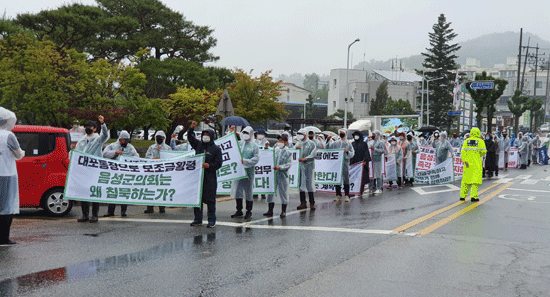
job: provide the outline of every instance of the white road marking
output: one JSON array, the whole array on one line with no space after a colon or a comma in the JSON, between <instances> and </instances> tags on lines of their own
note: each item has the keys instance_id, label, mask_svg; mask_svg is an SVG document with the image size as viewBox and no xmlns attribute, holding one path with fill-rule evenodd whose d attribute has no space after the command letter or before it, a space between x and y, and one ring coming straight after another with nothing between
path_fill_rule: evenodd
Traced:
<instances>
[{"instance_id":1,"label":"white road marking","mask_svg":"<svg viewBox=\"0 0 550 297\"><path fill-rule=\"evenodd\" d=\"M496 180L500 183L505 184L511 182L512 179L513 181L513 178L504 178Z\"/></svg>"},{"instance_id":2,"label":"white road marking","mask_svg":"<svg viewBox=\"0 0 550 297\"><path fill-rule=\"evenodd\" d=\"M536 184L539 180L526 179L522 182L521 183L521 184L532 185Z\"/></svg>"},{"instance_id":3,"label":"white road marking","mask_svg":"<svg viewBox=\"0 0 550 297\"><path fill-rule=\"evenodd\" d=\"M532 175L520 175L515 178L519 179L528 179L532 177Z\"/></svg>"},{"instance_id":4,"label":"white road marking","mask_svg":"<svg viewBox=\"0 0 550 297\"><path fill-rule=\"evenodd\" d=\"M546 190L531 190L527 189L511 188L507 188L506 190L522 191L535 192L546 193L550 193L550 191Z\"/></svg>"},{"instance_id":5,"label":"white road marking","mask_svg":"<svg viewBox=\"0 0 550 297\"><path fill-rule=\"evenodd\" d=\"M452 184L446 184L442 185L424 186L419 187L417 186L410 188L419 194L420 195L436 194L438 193L449 192L453 191L460 190L460 188ZM436 187L442 187L440 186L445 186L449 189L445 189L436 191L425 191L422 189L426 189Z\"/></svg>"},{"instance_id":6,"label":"white road marking","mask_svg":"<svg viewBox=\"0 0 550 297\"><path fill-rule=\"evenodd\" d=\"M391 230L382 230L360 229L329 227L301 226L264 225L253 225L252 222L240 223L218 221L215 225L234 227L241 227L259 229L271 229L290 230L313 231L335 232L346 233L376 234L381 235L398 235L415 236L417 233L396 233ZM153 223L165 223L182 224L191 223L193 220L178 220L156 219L120 218L105 218L101 221L111 221Z\"/></svg>"}]
</instances>

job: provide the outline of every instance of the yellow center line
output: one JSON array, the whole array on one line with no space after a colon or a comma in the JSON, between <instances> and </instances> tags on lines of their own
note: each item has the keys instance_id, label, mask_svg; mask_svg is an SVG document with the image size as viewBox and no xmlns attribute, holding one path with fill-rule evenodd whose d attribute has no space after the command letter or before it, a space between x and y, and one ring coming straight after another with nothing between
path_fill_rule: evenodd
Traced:
<instances>
[{"instance_id":1,"label":"yellow center line","mask_svg":"<svg viewBox=\"0 0 550 297\"><path fill-rule=\"evenodd\" d=\"M465 201L460 201L453 204L433 212L422 217L412 221L399 227L394 229L393 232L402 232L429 219L433 217L449 210L455 207L465 203ZM482 190L477 194L480 195L489 190L499 185L499 183L496 183Z\"/></svg>"},{"instance_id":2,"label":"yellow center line","mask_svg":"<svg viewBox=\"0 0 550 297\"><path fill-rule=\"evenodd\" d=\"M512 185L512 183L508 183L494 192L493 192L488 196L477 203L471 205L453 214L446 218L441 220L434 224L422 230L417 233L419 235L425 235L430 233L442 226L457 218L489 200L507 188Z\"/></svg>"}]
</instances>

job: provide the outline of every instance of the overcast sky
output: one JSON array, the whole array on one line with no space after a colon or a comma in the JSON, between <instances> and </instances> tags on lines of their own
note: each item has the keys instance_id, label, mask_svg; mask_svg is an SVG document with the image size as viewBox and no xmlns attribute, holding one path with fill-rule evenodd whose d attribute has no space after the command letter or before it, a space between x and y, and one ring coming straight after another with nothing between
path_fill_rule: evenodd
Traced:
<instances>
[{"instance_id":1,"label":"overcast sky","mask_svg":"<svg viewBox=\"0 0 550 297\"><path fill-rule=\"evenodd\" d=\"M550 30L548 26L550 18L550 0L503 1L489 0L464 0L460 1L434 0L367 0L345 1L301 0L216 0L183 1L179 0L160 0L169 7L184 14L187 19L199 25L207 25L215 29L214 36L219 42L212 52L221 59L213 65L231 68L237 67L247 70L254 69L255 74L271 69L276 78L279 74L308 73L329 74L331 68L346 68L347 46L357 38L361 40L351 47L352 63L356 64L364 59L386 60L397 57L402 58L421 53L429 44L428 35L440 14L444 13L458 37L453 41L460 42L475 38L485 34L510 31L519 32L519 28L550 41ZM19 13L31 12L35 13L45 9L54 9L66 3L76 2L93 5L95 1L50 0L46 1L20 0L16 1L3 1L7 17L14 17Z\"/></svg>"}]
</instances>

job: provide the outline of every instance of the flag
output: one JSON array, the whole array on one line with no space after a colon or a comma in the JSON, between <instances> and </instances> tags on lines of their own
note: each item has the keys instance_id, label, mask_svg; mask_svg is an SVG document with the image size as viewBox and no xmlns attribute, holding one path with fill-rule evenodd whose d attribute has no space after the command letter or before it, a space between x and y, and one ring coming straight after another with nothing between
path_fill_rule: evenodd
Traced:
<instances>
[{"instance_id":1,"label":"flag","mask_svg":"<svg viewBox=\"0 0 550 297\"><path fill-rule=\"evenodd\" d=\"M393 71L394 67L394 61L392 58L392 64L391 68Z\"/></svg>"},{"instance_id":2,"label":"flag","mask_svg":"<svg viewBox=\"0 0 550 297\"><path fill-rule=\"evenodd\" d=\"M458 71L457 69L456 75L454 88L453 93L453 108L454 106L455 110L459 110L460 108L460 101L459 99L460 87Z\"/></svg>"},{"instance_id":3,"label":"flag","mask_svg":"<svg viewBox=\"0 0 550 297\"><path fill-rule=\"evenodd\" d=\"M400 71L402 71L403 73L402 60L400 60L400 61Z\"/></svg>"}]
</instances>

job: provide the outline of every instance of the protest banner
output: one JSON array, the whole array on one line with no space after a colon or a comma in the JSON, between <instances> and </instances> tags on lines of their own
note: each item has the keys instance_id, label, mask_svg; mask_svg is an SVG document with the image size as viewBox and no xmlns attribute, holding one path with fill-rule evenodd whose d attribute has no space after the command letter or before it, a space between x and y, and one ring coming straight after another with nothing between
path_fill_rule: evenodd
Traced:
<instances>
[{"instance_id":1,"label":"protest banner","mask_svg":"<svg viewBox=\"0 0 550 297\"><path fill-rule=\"evenodd\" d=\"M413 160L413 158L411 154L407 159L406 161L405 174L405 178L408 179L414 178Z\"/></svg>"},{"instance_id":2,"label":"protest banner","mask_svg":"<svg viewBox=\"0 0 550 297\"><path fill-rule=\"evenodd\" d=\"M396 155L395 153L391 153L391 154L386 155L385 162L385 171L383 175L383 181L397 181L398 174L397 173Z\"/></svg>"},{"instance_id":3,"label":"protest banner","mask_svg":"<svg viewBox=\"0 0 550 297\"><path fill-rule=\"evenodd\" d=\"M300 176L300 168L299 164L300 162L298 160L301 152L300 149L289 149L289 150L292 155L292 165L288 172L289 176L289 188L292 189L297 189L299 188Z\"/></svg>"},{"instance_id":4,"label":"protest banner","mask_svg":"<svg viewBox=\"0 0 550 297\"><path fill-rule=\"evenodd\" d=\"M359 162L350 166L349 172L350 180L350 195L356 195L360 194L360 192L363 170L363 163ZM336 188L335 190L336 185L330 184L316 184L315 186L317 192L330 193L336 193ZM343 188L343 183L342 186Z\"/></svg>"},{"instance_id":5,"label":"protest banner","mask_svg":"<svg viewBox=\"0 0 550 297\"><path fill-rule=\"evenodd\" d=\"M461 148L459 147L455 147L454 149L453 147L454 155L454 161L453 159L454 167L454 172L455 178L462 178L463 174L464 163L461 158Z\"/></svg>"},{"instance_id":6,"label":"protest banner","mask_svg":"<svg viewBox=\"0 0 550 297\"><path fill-rule=\"evenodd\" d=\"M519 155L518 148L510 148L509 156L508 167L509 169L518 167L519 159Z\"/></svg>"},{"instance_id":7,"label":"protest banner","mask_svg":"<svg viewBox=\"0 0 550 297\"><path fill-rule=\"evenodd\" d=\"M201 205L204 155L176 158L153 163L127 163L98 157L73 150L71 154L64 195L64 199L104 203L165 206L178 206L197 207Z\"/></svg>"},{"instance_id":8,"label":"protest banner","mask_svg":"<svg viewBox=\"0 0 550 297\"><path fill-rule=\"evenodd\" d=\"M503 169L505 167L504 164L504 159L505 155L504 157L505 152L501 150L499 154L499 158L498 163L499 169Z\"/></svg>"},{"instance_id":9,"label":"protest banner","mask_svg":"<svg viewBox=\"0 0 550 297\"><path fill-rule=\"evenodd\" d=\"M274 161L275 156L273 149L264 149L260 151L260 158L258 163L256 164L255 169L253 190L253 194L275 194L276 189L275 184Z\"/></svg>"},{"instance_id":10,"label":"protest banner","mask_svg":"<svg viewBox=\"0 0 550 297\"><path fill-rule=\"evenodd\" d=\"M122 162L137 163L153 163L164 162L165 160L184 157L192 156L196 153L194 151L184 152L161 151L160 154L160 159L152 159L142 158L130 156L119 156L118 161ZM165 154L164 152L171 153L169 154Z\"/></svg>"},{"instance_id":11,"label":"protest banner","mask_svg":"<svg viewBox=\"0 0 550 297\"><path fill-rule=\"evenodd\" d=\"M426 146L419 146L419 149L417 155L416 163L415 174L419 171L423 171L428 170L434 167L435 165L435 148Z\"/></svg>"},{"instance_id":12,"label":"protest banner","mask_svg":"<svg viewBox=\"0 0 550 297\"><path fill-rule=\"evenodd\" d=\"M221 149L223 162L221 168L217 170L217 179L218 183L226 181L230 181L239 179L247 177L244 166L242 163L242 157L240 149L235 133L231 133L214 141L215 144Z\"/></svg>"},{"instance_id":13,"label":"protest banner","mask_svg":"<svg viewBox=\"0 0 550 297\"><path fill-rule=\"evenodd\" d=\"M315 163L314 184L333 184L338 185L342 183L342 174L344 158L344 149L323 149L317 151L317 155L315 159Z\"/></svg>"},{"instance_id":14,"label":"protest banner","mask_svg":"<svg viewBox=\"0 0 550 297\"><path fill-rule=\"evenodd\" d=\"M433 169L417 171L416 172L414 183L417 184L424 184L435 185L451 183L455 181L454 173L453 158L450 158L443 162L431 168Z\"/></svg>"}]
</instances>

